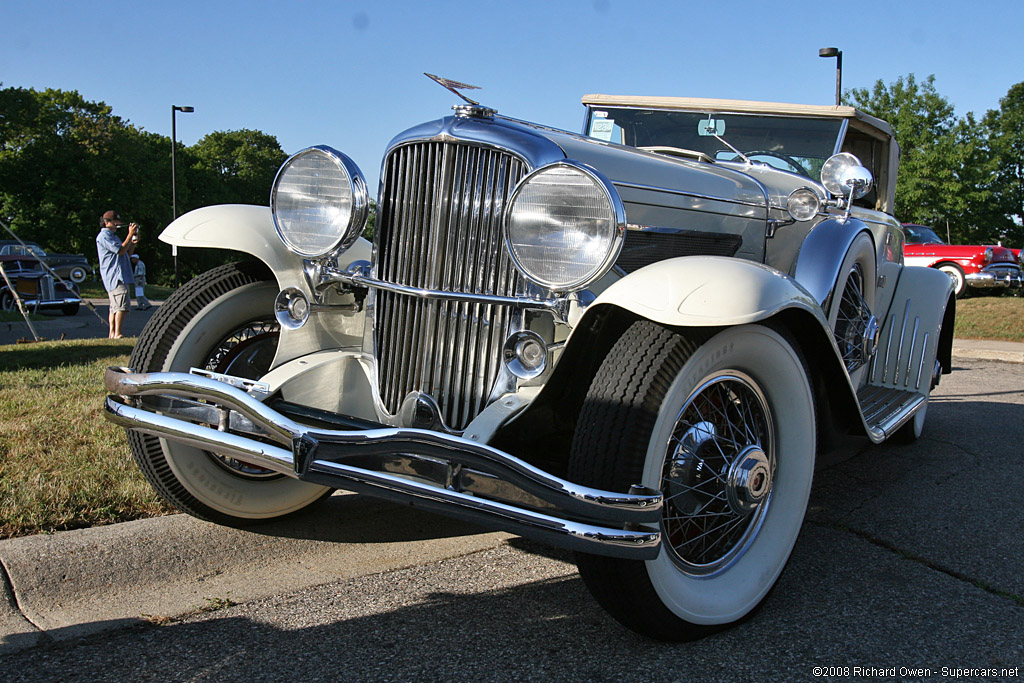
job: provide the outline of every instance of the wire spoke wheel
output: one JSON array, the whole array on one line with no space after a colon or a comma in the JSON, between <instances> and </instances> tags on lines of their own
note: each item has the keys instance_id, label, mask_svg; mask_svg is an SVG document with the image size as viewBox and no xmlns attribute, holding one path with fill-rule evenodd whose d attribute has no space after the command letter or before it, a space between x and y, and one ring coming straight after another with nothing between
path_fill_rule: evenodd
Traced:
<instances>
[{"instance_id":1,"label":"wire spoke wheel","mask_svg":"<svg viewBox=\"0 0 1024 683\"><path fill-rule=\"evenodd\" d=\"M248 322L226 335L220 342L215 345L203 367L212 372L248 379L257 380L269 371L278 345L280 326L273 318ZM217 453L206 451L211 458L220 465L239 476L262 479L279 478L283 476L270 470Z\"/></svg>"},{"instance_id":2,"label":"wire spoke wheel","mask_svg":"<svg viewBox=\"0 0 1024 683\"><path fill-rule=\"evenodd\" d=\"M829 326L832 332L844 365L855 388L866 382L867 366L876 351L881 328L872 311L870 302L875 301L877 288L874 242L865 233L860 233L852 242L838 272L838 277L827 305Z\"/></svg>"},{"instance_id":3,"label":"wire spoke wheel","mask_svg":"<svg viewBox=\"0 0 1024 683\"><path fill-rule=\"evenodd\" d=\"M661 490L665 498L660 525L663 547L656 559L642 561L578 554L576 559L583 581L600 604L624 625L648 636L666 640L688 640L704 636L749 617L763 601L785 567L803 521L813 473L816 420L813 395L800 349L785 332L763 324L740 325L713 333L705 330L674 331L642 319L631 326L611 349L592 380L576 426L569 463L569 478L584 485L622 492L636 484Z\"/></svg>"},{"instance_id":4,"label":"wire spoke wheel","mask_svg":"<svg viewBox=\"0 0 1024 683\"><path fill-rule=\"evenodd\" d=\"M864 297L864 274L861 264L857 263L852 268L849 274L839 302L834 334L846 368L850 373L868 363L870 349L865 349L865 339L870 337L875 331L871 326L878 326Z\"/></svg>"},{"instance_id":5,"label":"wire spoke wheel","mask_svg":"<svg viewBox=\"0 0 1024 683\"><path fill-rule=\"evenodd\" d=\"M665 465L662 488L666 498L666 509L663 518L665 541L682 570L697 575L706 575L720 570L742 552L770 504L770 494L775 465L773 430L764 396L747 376L734 373L715 377L700 387L687 402L677 419Z\"/></svg>"},{"instance_id":6,"label":"wire spoke wheel","mask_svg":"<svg viewBox=\"0 0 1024 683\"><path fill-rule=\"evenodd\" d=\"M128 364L140 372L187 372L195 368L257 381L271 369L281 334L272 312L278 287L271 272L262 264L250 262L222 265L186 283L160 307L140 336ZM128 438L134 457L145 477L166 500L192 516L226 525L241 526L285 516L302 509L328 495L331 489L294 479L218 453L129 430Z\"/></svg>"}]
</instances>

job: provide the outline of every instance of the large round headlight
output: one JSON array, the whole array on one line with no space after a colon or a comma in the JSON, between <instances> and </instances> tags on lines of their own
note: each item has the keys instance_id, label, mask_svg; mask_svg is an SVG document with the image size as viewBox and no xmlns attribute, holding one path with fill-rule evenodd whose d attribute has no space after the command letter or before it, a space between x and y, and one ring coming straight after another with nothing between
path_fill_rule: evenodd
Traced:
<instances>
[{"instance_id":1,"label":"large round headlight","mask_svg":"<svg viewBox=\"0 0 1024 683\"><path fill-rule=\"evenodd\" d=\"M506 244L517 268L529 279L553 291L569 291L581 288L605 274L619 254L624 237L625 213L617 192L608 180L595 170L573 162L560 162L538 169L524 178L513 193L505 215Z\"/></svg>"},{"instance_id":2,"label":"large round headlight","mask_svg":"<svg viewBox=\"0 0 1024 683\"><path fill-rule=\"evenodd\" d=\"M358 168L349 157L326 146L319 146L306 149L294 155L283 164L275 179L271 195L271 207L277 232L284 243L291 251L306 257L318 257L339 249L348 248L360 234L367 216L368 198L365 180Z\"/></svg>"}]
</instances>

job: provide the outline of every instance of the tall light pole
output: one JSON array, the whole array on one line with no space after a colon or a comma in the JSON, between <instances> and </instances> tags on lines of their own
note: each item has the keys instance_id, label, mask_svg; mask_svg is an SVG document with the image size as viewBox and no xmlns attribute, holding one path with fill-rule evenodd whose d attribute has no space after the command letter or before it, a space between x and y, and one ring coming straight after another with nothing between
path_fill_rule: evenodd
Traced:
<instances>
[{"instance_id":1,"label":"tall light pole","mask_svg":"<svg viewBox=\"0 0 1024 683\"><path fill-rule=\"evenodd\" d=\"M819 57L826 58L830 58L834 57L837 59L836 74L836 88L835 103L837 107L841 104L841 84L842 62L842 51L835 47L826 47L819 49Z\"/></svg>"},{"instance_id":2,"label":"tall light pole","mask_svg":"<svg viewBox=\"0 0 1024 683\"><path fill-rule=\"evenodd\" d=\"M183 113L190 113L194 112L194 107L190 106L180 106L172 105L172 221L178 217L176 198L176 113L179 111ZM180 286L177 253L177 245L171 247L174 260L175 280L175 287Z\"/></svg>"}]
</instances>

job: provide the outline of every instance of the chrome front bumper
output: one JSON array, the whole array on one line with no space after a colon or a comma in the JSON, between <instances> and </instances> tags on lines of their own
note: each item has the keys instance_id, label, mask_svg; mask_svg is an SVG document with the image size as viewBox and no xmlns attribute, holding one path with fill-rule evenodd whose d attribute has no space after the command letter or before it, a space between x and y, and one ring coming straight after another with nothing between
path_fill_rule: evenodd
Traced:
<instances>
[{"instance_id":1,"label":"chrome front bumper","mask_svg":"<svg viewBox=\"0 0 1024 683\"><path fill-rule=\"evenodd\" d=\"M80 297L70 296L58 298L49 298L27 297L23 295L18 295L21 296L23 306L34 310L43 309L56 308L83 302Z\"/></svg>"},{"instance_id":2,"label":"chrome front bumper","mask_svg":"<svg viewBox=\"0 0 1024 683\"><path fill-rule=\"evenodd\" d=\"M301 480L404 502L539 540L558 547L628 559L653 559L660 550L661 492L634 486L629 494L591 489L553 476L509 454L464 438L425 430L376 426L360 429L354 419L352 429L320 429L301 424L265 404L246 391L216 379L185 373L137 373L125 368L108 368L105 377L107 419L126 428L221 454Z\"/></svg>"},{"instance_id":3,"label":"chrome front bumper","mask_svg":"<svg viewBox=\"0 0 1024 683\"><path fill-rule=\"evenodd\" d=\"M965 274L965 282L970 286L980 288L1018 288L1024 286L1024 275L1020 270L1006 269L1001 269L992 271L984 270L977 273Z\"/></svg>"}]
</instances>

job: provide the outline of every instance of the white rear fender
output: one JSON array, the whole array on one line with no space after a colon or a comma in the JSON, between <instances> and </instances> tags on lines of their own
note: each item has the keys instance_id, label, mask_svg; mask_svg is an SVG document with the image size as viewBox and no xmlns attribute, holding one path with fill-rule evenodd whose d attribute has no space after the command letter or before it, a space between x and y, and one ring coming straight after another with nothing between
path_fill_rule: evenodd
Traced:
<instances>
[{"instance_id":1,"label":"white rear fender","mask_svg":"<svg viewBox=\"0 0 1024 683\"><path fill-rule=\"evenodd\" d=\"M729 326L755 322L769 318L785 308L797 307L813 314L826 329L828 323L815 299L792 278L758 262L713 256L694 256L664 260L645 267L615 282L598 297L594 304L612 304L658 323L669 326Z\"/></svg>"}]
</instances>

